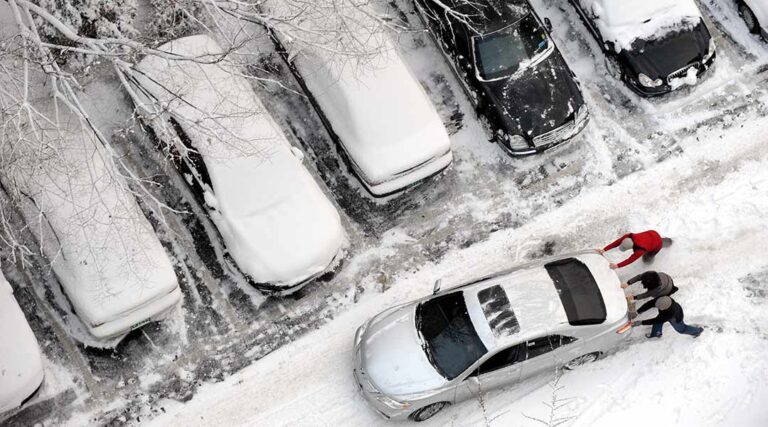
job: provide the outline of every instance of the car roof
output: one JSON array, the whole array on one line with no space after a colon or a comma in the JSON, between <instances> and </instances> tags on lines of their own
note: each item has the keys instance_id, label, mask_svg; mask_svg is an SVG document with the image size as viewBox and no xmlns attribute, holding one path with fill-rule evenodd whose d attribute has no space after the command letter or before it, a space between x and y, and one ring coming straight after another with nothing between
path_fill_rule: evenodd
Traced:
<instances>
[{"instance_id":1,"label":"car roof","mask_svg":"<svg viewBox=\"0 0 768 427\"><path fill-rule=\"evenodd\" d=\"M488 349L501 347L530 338L541 336L552 330L568 324L567 316L552 280L543 266L521 270L485 281L464 289L467 308L478 333ZM485 294L494 288L501 289L509 304L496 300L490 302ZM496 325L494 320L500 316L509 316L510 311L515 320ZM490 311L488 306L496 306Z\"/></svg>"},{"instance_id":2,"label":"car roof","mask_svg":"<svg viewBox=\"0 0 768 427\"><path fill-rule=\"evenodd\" d=\"M587 252L539 260L475 282L463 287L468 312L479 335L489 351L529 339L547 335L571 328L580 328L580 326L571 326L556 287L544 266L551 262L571 258L575 258L587 265L597 282L607 309L606 324L612 323L626 313L626 303L618 278L608 267L608 263L601 255ZM502 289L508 301L508 307L497 297L489 304L488 290L497 286ZM514 316L514 321L509 315L510 310ZM494 307L489 311L489 305Z\"/></svg>"},{"instance_id":3,"label":"car roof","mask_svg":"<svg viewBox=\"0 0 768 427\"><path fill-rule=\"evenodd\" d=\"M466 2L458 0L450 0L445 3L450 5L456 12L472 16L472 27L481 33L486 34L508 26L526 16L531 10L530 6L527 0L474 0L470 2Z\"/></svg>"}]
</instances>

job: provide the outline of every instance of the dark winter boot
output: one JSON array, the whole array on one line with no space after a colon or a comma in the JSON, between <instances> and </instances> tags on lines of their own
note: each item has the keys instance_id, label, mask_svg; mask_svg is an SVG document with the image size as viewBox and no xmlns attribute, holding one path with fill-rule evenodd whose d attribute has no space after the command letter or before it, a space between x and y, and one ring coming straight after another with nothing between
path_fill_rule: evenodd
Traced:
<instances>
[{"instance_id":1,"label":"dark winter boot","mask_svg":"<svg viewBox=\"0 0 768 427\"><path fill-rule=\"evenodd\" d=\"M662 336L662 334L657 335L653 335L650 333L646 333L645 336L650 339L653 338L661 338Z\"/></svg>"},{"instance_id":2,"label":"dark winter boot","mask_svg":"<svg viewBox=\"0 0 768 427\"><path fill-rule=\"evenodd\" d=\"M673 241L673 239L669 238L662 238L662 247L665 248L666 248L672 245Z\"/></svg>"}]
</instances>

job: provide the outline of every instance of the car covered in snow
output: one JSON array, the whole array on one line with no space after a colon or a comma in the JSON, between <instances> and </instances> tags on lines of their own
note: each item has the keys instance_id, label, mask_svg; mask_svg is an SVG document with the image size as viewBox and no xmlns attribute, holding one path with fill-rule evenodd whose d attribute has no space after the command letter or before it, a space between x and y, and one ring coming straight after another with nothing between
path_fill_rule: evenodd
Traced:
<instances>
[{"instance_id":1,"label":"car covered in snow","mask_svg":"<svg viewBox=\"0 0 768 427\"><path fill-rule=\"evenodd\" d=\"M384 34L360 35L357 41L363 44L365 49L378 50L378 54L361 67L352 66L323 49L295 46L279 32L275 32L275 41L300 85L308 95L324 123L341 147L352 169L367 190L376 197L386 196L403 190L441 172L451 163L453 158L448 134L440 117L421 85L411 72L389 38ZM304 26L312 27L312 22L302 22ZM311 14L302 14L306 20L311 19Z\"/></svg>"},{"instance_id":2,"label":"car covered in snow","mask_svg":"<svg viewBox=\"0 0 768 427\"><path fill-rule=\"evenodd\" d=\"M13 295L13 290L0 271L0 413L19 407L37 391L42 383L44 376L41 354L38 343L18 303Z\"/></svg>"},{"instance_id":3,"label":"car covered in snow","mask_svg":"<svg viewBox=\"0 0 768 427\"><path fill-rule=\"evenodd\" d=\"M698 80L713 64L716 54L715 44L694 0L571 0L589 29L606 55L606 65L612 74L622 79L634 92L647 97L665 94L686 85L695 85Z\"/></svg>"},{"instance_id":4,"label":"car covered in snow","mask_svg":"<svg viewBox=\"0 0 768 427\"><path fill-rule=\"evenodd\" d=\"M23 194L19 204L29 227L33 229L58 284L51 291L63 310L70 311L76 316L63 316L72 336L90 346L113 347L130 332L150 322L162 320L177 307L181 299L181 291L169 257L109 153L90 129L80 128L76 121L63 122L72 127L59 126L58 133L66 149L57 149L55 156L40 156L40 166L17 171L13 177ZM64 118L65 111L58 114Z\"/></svg>"},{"instance_id":5,"label":"car covered in snow","mask_svg":"<svg viewBox=\"0 0 768 427\"><path fill-rule=\"evenodd\" d=\"M387 419L425 420L450 404L469 399L481 393L511 385L560 366L570 369L604 355L625 340L631 327L627 302L618 277L601 254L591 251L531 262L451 289L441 290L437 282L434 295L388 309L370 319L357 330L354 343L354 377L366 401Z\"/></svg>"},{"instance_id":6,"label":"car covered in snow","mask_svg":"<svg viewBox=\"0 0 768 427\"><path fill-rule=\"evenodd\" d=\"M178 160L177 165L206 206L210 217L220 232L229 255L257 288L267 292L286 293L294 292L328 269L338 257L344 240L344 231L337 211L302 163L302 151L290 145L245 78L230 61L223 60L226 52L208 35L196 35L175 40L163 45L159 49L184 58L204 58L199 61L152 55L140 61L133 76L130 93L141 117L167 145Z\"/></svg>"},{"instance_id":7,"label":"car covered in snow","mask_svg":"<svg viewBox=\"0 0 768 427\"><path fill-rule=\"evenodd\" d=\"M586 126L589 115L577 80L549 34L551 25L548 19L541 20L527 0L484 0L468 2L461 0L446 0L441 3L428 0L416 0L419 14L479 113L487 122L494 134L494 140L512 156L535 154L556 146L572 138ZM445 13L444 7L451 7L455 13Z\"/></svg>"},{"instance_id":8,"label":"car covered in snow","mask_svg":"<svg viewBox=\"0 0 768 427\"><path fill-rule=\"evenodd\" d=\"M764 0L737 0L738 11L750 32L756 34L761 34L768 41L768 1Z\"/></svg>"}]
</instances>

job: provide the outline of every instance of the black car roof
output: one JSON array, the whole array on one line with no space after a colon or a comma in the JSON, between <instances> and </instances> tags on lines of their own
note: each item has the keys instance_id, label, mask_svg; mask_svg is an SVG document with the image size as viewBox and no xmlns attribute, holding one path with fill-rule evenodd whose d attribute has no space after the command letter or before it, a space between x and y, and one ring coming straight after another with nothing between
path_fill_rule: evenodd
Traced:
<instances>
[{"instance_id":1,"label":"black car roof","mask_svg":"<svg viewBox=\"0 0 768 427\"><path fill-rule=\"evenodd\" d=\"M508 26L526 16L530 11L528 0L471 0L467 1L457 0L443 1L447 5L453 8L456 12L471 16L472 27L479 32L484 34L495 31ZM424 0L428 2L431 0Z\"/></svg>"}]
</instances>

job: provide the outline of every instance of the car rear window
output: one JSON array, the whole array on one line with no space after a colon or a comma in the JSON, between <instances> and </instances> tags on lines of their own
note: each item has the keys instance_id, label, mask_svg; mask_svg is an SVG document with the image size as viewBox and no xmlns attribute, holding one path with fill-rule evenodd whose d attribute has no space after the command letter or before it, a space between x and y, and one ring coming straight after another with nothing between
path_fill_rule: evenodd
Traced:
<instances>
[{"instance_id":1,"label":"car rear window","mask_svg":"<svg viewBox=\"0 0 768 427\"><path fill-rule=\"evenodd\" d=\"M499 284L482 290L478 293L478 299L491 329L495 337L509 336L519 332L520 328L519 324L506 293Z\"/></svg>"},{"instance_id":2,"label":"car rear window","mask_svg":"<svg viewBox=\"0 0 768 427\"><path fill-rule=\"evenodd\" d=\"M600 324L606 320L606 307L601 293L593 276L585 264L574 258L569 258L546 264L545 267L557 290L570 324L575 325L585 325Z\"/></svg>"}]
</instances>

